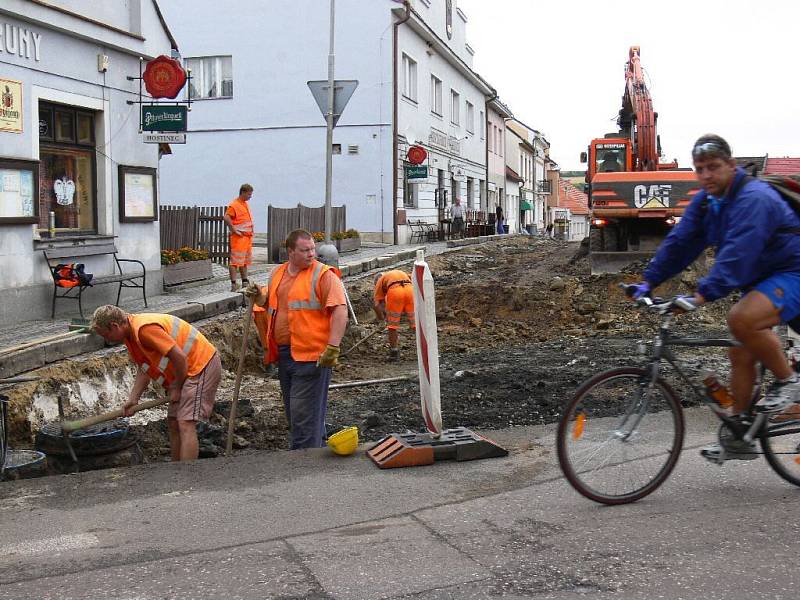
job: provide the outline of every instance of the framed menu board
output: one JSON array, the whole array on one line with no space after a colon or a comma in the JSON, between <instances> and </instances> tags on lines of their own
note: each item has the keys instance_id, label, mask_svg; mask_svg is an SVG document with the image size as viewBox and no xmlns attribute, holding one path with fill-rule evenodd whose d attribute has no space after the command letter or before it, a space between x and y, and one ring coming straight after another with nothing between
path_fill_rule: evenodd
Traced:
<instances>
[{"instance_id":1,"label":"framed menu board","mask_svg":"<svg viewBox=\"0 0 800 600\"><path fill-rule=\"evenodd\" d=\"M8 159L0 159L0 224L12 223L31 224L38 222L39 170L39 162Z\"/></svg>"},{"instance_id":2,"label":"framed menu board","mask_svg":"<svg viewBox=\"0 0 800 600\"><path fill-rule=\"evenodd\" d=\"M156 169L148 167L136 167L119 165L119 217L121 222L141 222L156 221L158 216L157 197L157 188Z\"/></svg>"}]
</instances>

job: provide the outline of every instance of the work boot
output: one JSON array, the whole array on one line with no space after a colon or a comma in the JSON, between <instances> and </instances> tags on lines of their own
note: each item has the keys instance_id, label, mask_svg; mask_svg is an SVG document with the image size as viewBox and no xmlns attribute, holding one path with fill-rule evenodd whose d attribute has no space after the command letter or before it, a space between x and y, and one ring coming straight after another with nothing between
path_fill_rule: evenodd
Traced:
<instances>
[{"instance_id":1,"label":"work boot","mask_svg":"<svg viewBox=\"0 0 800 600\"><path fill-rule=\"evenodd\" d=\"M236 280L232 281L231 282L231 286L230 290L231 292L235 292L239 291L240 287Z\"/></svg>"},{"instance_id":2,"label":"work boot","mask_svg":"<svg viewBox=\"0 0 800 600\"><path fill-rule=\"evenodd\" d=\"M399 361L400 357L400 352L399 348L390 348L389 355L389 360L394 362Z\"/></svg>"}]
</instances>

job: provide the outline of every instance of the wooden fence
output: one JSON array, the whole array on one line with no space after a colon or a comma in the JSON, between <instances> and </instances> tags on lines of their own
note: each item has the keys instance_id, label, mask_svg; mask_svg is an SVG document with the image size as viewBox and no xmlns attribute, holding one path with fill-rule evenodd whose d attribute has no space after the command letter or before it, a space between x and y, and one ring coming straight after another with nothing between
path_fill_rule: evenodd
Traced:
<instances>
[{"instance_id":1,"label":"wooden fence","mask_svg":"<svg viewBox=\"0 0 800 600\"><path fill-rule=\"evenodd\" d=\"M280 249L289 233L296 229L305 229L311 232L325 231L325 207L309 207L299 204L296 208L280 208L269 205L267 217L267 238L269 257L270 262L277 263L281 261L280 254ZM332 222L331 232L346 231L346 206L331 207Z\"/></svg>"},{"instance_id":2,"label":"wooden fence","mask_svg":"<svg viewBox=\"0 0 800 600\"><path fill-rule=\"evenodd\" d=\"M227 265L229 260L229 242L228 233L223 218L226 207L201 207L161 206L159 214L161 249L176 249L186 246L207 250L212 261L219 264Z\"/></svg>"}]
</instances>

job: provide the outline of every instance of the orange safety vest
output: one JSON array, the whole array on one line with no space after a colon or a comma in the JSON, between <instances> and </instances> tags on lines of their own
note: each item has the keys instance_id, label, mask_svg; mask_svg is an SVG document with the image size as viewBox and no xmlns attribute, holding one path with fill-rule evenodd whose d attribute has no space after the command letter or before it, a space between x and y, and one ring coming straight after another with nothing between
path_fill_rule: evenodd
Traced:
<instances>
[{"instance_id":1,"label":"orange safety vest","mask_svg":"<svg viewBox=\"0 0 800 600\"><path fill-rule=\"evenodd\" d=\"M243 236L249 237L253 237L253 223L252 218L247 201L241 199L238 197L230 203L226 212L231 218L233 225L241 231ZM230 215L231 211L234 214Z\"/></svg>"},{"instance_id":2,"label":"orange safety vest","mask_svg":"<svg viewBox=\"0 0 800 600\"><path fill-rule=\"evenodd\" d=\"M331 269L339 276L338 270L315 260L310 267L300 272L289 290L288 299L288 318L291 341L291 354L293 359L300 362L316 361L327 347L330 331L330 316L326 307L322 305L319 297L318 286L320 279L324 273ZM285 263L272 272L268 285L267 319L265 336L266 340L266 356L264 362L270 364L278 361L278 348L274 338L274 321L278 310L277 290L289 263Z\"/></svg>"},{"instance_id":3,"label":"orange safety vest","mask_svg":"<svg viewBox=\"0 0 800 600\"><path fill-rule=\"evenodd\" d=\"M385 296L388 292L389 288L397 284L412 284L411 279L409 275L402 271L398 270L393 270L387 272L382 276L380 282Z\"/></svg>"},{"instance_id":4,"label":"orange safety vest","mask_svg":"<svg viewBox=\"0 0 800 600\"><path fill-rule=\"evenodd\" d=\"M150 378L163 385L170 385L175 379L174 369L167 356L163 356L156 352L145 349L139 341L139 331L141 327L151 324L157 324L175 340L178 346L187 356L187 377L195 376L203 370L217 350L200 331L185 321L172 315L151 313L143 313L129 316L129 322L131 329L131 336L125 340L125 344L132 358L142 371L147 373Z\"/></svg>"}]
</instances>

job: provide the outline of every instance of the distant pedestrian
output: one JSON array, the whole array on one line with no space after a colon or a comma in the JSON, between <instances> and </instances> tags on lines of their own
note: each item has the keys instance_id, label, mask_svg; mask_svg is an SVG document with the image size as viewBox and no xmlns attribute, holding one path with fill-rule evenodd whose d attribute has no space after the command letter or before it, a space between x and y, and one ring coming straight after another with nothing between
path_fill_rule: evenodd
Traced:
<instances>
[{"instance_id":1,"label":"distant pedestrian","mask_svg":"<svg viewBox=\"0 0 800 600\"><path fill-rule=\"evenodd\" d=\"M254 226L248 203L253 193L253 187L245 182L240 188L239 196L228 205L223 219L230 231L230 253L229 272L231 283L231 291L234 292L249 285L247 267L252 264L252 250ZM237 282L237 268L241 277L241 286Z\"/></svg>"},{"instance_id":2,"label":"distant pedestrian","mask_svg":"<svg viewBox=\"0 0 800 600\"><path fill-rule=\"evenodd\" d=\"M92 329L107 341L125 344L131 358L138 366L135 379L127 401L123 404L123 414L128 417L152 379L164 386L170 401L167 416L172 461L194 460L200 455L196 428L197 422L207 420L213 408L217 389L221 379L221 360L215 347L191 324L173 315L151 313L129 314L112 304L96 308L91 323Z\"/></svg>"},{"instance_id":3,"label":"distant pedestrian","mask_svg":"<svg viewBox=\"0 0 800 600\"><path fill-rule=\"evenodd\" d=\"M451 237L457 237L464 238L465 216L466 212L464 207L461 204L459 198L455 198L453 206L451 208L451 216L452 220L451 227Z\"/></svg>"},{"instance_id":4,"label":"distant pedestrian","mask_svg":"<svg viewBox=\"0 0 800 600\"><path fill-rule=\"evenodd\" d=\"M504 229L503 222L504 217L502 207L498 204L496 207L496 229L498 234L504 233Z\"/></svg>"},{"instance_id":5,"label":"distant pedestrian","mask_svg":"<svg viewBox=\"0 0 800 600\"><path fill-rule=\"evenodd\" d=\"M344 287L335 270L315 259L315 244L311 233L305 230L295 230L290 233L286 240L288 260L272 272L267 286L250 285L245 292L246 297L255 299L255 305L266 308L266 329L261 337L265 350L264 364L278 364L278 372L285 410L290 430L290 449L323 447L325 443L325 417L327 409L328 389L333 367L338 364L339 346L347 325L348 317Z\"/></svg>"},{"instance_id":6,"label":"distant pedestrian","mask_svg":"<svg viewBox=\"0 0 800 600\"><path fill-rule=\"evenodd\" d=\"M549 223L546 227L546 235L549 239L553 237L553 231L554 227L553 223Z\"/></svg>"},{"instance_id":7,"label":"distant pedestrian","mask_svg":"<svg viewBox=\"0 0 800 600\"><path fill-rule=\"evenodd\" d=\"M375 278L375 286L373 296L375 313L378 318L387 322L390 360L399 360L400 354L398 331L402 316L405 315L410 327L414 330L415 324L413 288L410 276L401 270L393 270L383 273L379 273Z\"/></svg>"}]
</instances>

